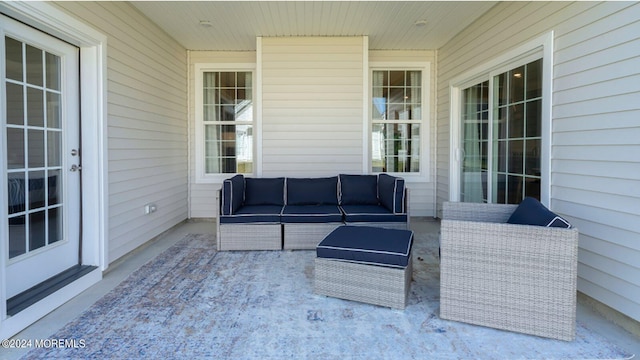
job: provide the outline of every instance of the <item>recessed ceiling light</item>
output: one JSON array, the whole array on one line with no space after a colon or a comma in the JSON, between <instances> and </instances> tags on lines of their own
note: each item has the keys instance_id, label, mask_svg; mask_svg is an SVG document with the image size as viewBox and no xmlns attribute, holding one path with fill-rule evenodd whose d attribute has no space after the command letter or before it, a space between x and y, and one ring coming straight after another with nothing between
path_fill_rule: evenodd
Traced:
<instances>
[{"instance_id":1,"label":"recessed ceiling light","mask_svg":"<svg viewBox=\"0 0 640 360\"><path fill-rule=\"evenodd\" d=\"M417 20L416 22L415 20L414 26L419 27L424 27L427 23L427 21L425 20Z\"/></svg>"},{"instance_id":2,"label":"recessed ceiling light","mask_svg":"<svg viewBox=\"0 0 640 360\"><path fill-rule=\"evenodd\" d=\"M211 27L213 26L211 22L207 20L200 20L199 23L200 26L205 27Z\"/></svg>"}]
</instances>

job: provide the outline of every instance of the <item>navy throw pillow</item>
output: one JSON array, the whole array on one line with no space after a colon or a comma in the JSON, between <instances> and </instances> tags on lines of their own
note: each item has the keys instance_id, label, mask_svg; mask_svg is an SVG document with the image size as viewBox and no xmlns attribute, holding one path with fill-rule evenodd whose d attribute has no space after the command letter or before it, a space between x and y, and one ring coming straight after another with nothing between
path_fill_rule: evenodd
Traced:
<instances>
[{"instance_id":1,"label":"navy throw pillow","mask_svg":"<svg viewBox=\"0 0 640 360\"><path fill-rule=\"evenodd\" d=\"M343 205L378 205L377 190L378 192L377 186L378 180L376 175L341 175L339 176L340 180L340 191L341 199L340 203Z\"/></svg>"},{"instance_id":2,"label":"navy throw pillow","mask_svg":"<svg viewBox=\"0 0 640 360\"><path fill-rule=\"evenodd\" d=\"M245 196L244 205L284 205L284 178L245 178Z\"/></svg>"},{"instance_id":3,"label":"navy throw pillow","mask_svg":"<svg viewBox=\"0 0 640 360\"><path fill-rule=\"evenodd\" d=\"M548 227L571 228L571 224L564 219L548 209L536 199L531 197L528 197L523 200L512 214L506 223L512 224L531 225L535 225Z\"/></svg>"},{"instance_id":4,"label":"navy throw pillow","mask_svg":"<svg viewBox=\"0 0 640 360\"><path fill-rule=\"evenodd\" d=\"M338 176L326 178L287 178L286 182L287 194L287 205L338 205L338 198L337 194L338 190Z\"/></svg>"}]
</instances>

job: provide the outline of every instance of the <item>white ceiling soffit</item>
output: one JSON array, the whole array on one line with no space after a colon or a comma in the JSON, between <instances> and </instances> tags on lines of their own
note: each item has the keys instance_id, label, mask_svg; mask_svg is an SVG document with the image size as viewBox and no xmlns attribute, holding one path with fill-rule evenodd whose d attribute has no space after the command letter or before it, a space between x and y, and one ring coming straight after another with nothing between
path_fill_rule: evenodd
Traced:
<instances>
[{"instance_id":1,"label":"white ceiling soffit","mask_svg":"<svg viewBox=\"0 0 640 360\"><path fill-rule=\"evenodd\" d=\"M255 50L257 37L326 36L354 36L369 35L369 49L438 49L494 5L495 1L276 1L131 1L135 7L186 48L192 50Z\"/></svg>"}]
</instances>

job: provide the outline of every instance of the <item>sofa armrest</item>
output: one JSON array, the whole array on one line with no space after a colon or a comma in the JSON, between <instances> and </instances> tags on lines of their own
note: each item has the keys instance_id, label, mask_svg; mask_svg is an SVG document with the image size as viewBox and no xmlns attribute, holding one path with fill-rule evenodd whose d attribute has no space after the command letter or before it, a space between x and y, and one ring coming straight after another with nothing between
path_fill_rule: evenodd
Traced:
<instances>
[{"instance_id":1,"label":"sofa armrest","mask_svg":"<svg viewBox=\"0 0 640 360\"><path fill-rule=\"evenodd\" d=\"M241 207L244 201L245 185L245 181L244 176L239 174L223 181L222 186L221 201L220 210L222 215L232 215Z\"/></svg>"},{"instance_id":2,"label":"sofa armrest","mask_svg":"<svg viewBox=\"0 0 640 360\"><path fill-rule=\"evenodd\" d=\"M507 204L464 203L462 202L444 202L442 219L453 220L462 220L499 223L506 223L511 215L517 207L517 205Z\"/></svg>"},{"instance_id":3,"label":"sofa armrest","mask_svg":"<svg viewBox=\"0 0 640 360\"><path fill-rule=\"evenodd\" d=\"M406 206L407 200L406 198L407 194L404 178L396 177L386 174L378 174L378 197L381 204L394 214L406 214L407 210Z\"/></svg>"}]
</instances>

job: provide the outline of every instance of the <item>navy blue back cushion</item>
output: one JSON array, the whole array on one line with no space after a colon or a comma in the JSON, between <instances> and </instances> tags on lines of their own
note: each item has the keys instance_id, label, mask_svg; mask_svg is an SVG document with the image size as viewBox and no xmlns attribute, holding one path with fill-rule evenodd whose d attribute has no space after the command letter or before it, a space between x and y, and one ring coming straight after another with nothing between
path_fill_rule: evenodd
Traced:
<instances>
[{"instance_id":1,"label":"navy blue back cushion","mask_svg":"<svg viewBox=\"0 0 640 360\"><path fill-rule=\"evenodd\" d=\"M531 225L535 225L548 227L571 228L571 224L548 209L536 199L531 197L526 197L519 205L506 222L512 224Z\"/></svg>"},{"instance_id":2,"label":"navy blue back cushion","mask_svg":"<svg viewBox=\"0 0 640 360\"><path fill-rule=\"evenodd\" d=\"M378 203L377 190L378 180L376 175L344 175L339 175L340 181L340 204L345 205L377 205Z\"/></svg>"},{"instance_id":3,"label":"navy blue back cushion","mask_svg":"<svg viewBox=\"0 0 640 360\"><path fill-rule=\"evenodd\" d=\"M233 215L242 205L244 200L245 180L243 175L236 175L233 177L223 181L222 190L222 194L221 215Z\"/></svg>"},{"instance_id":4,"label":"navy blue back cushion","mask_svg":"<svg viewBox=\"0 0 640 360\"><path fill-rule=\"evenodd\" d=\"M284 178L245 178L245 185L246 186L245 193L244 204L249 206L254 205L284 205Z\"/></svg>"},{"instance_id":5,"label":"navy blue back cushion","mask_svg":"<svg viewBox=\"0 0 640 360\"><path fill-rule=\"evenodd\" d=\"M404 202L405 190L404 192L405 184L404 179L398 177L394 177L387 174L380 174L378 177L378 196L380 203L395 214L400 214L405 213L404 205L405 201Z\"/></svg>"},{"instance_id":6,"label":"navy blue back cushion","mask_svg":"<svg viewBox=\"0 0 640 360\"><path fill-rule=\"evenodd\" d=\"M338 205L338 176L326 178L286 178L287 198L287 205Z\"/></svg>"}]
</instances>

